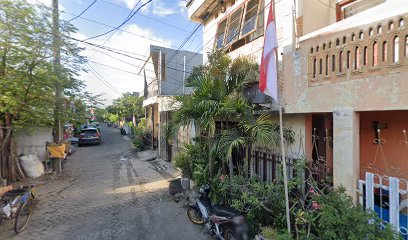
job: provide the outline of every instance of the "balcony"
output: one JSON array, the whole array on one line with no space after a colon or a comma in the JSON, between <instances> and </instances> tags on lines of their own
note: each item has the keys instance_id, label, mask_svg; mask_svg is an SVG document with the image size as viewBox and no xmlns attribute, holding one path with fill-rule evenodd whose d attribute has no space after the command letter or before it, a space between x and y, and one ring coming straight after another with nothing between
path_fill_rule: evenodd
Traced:
<instances>
[{"instance_id":1,"label":"balcony","mask_svg":"<svg viewBox=\"0 0 408 240\"><path fill-rule=\"evenodd\" d=\"M330 38L315 44L316 37L304 42L310 42L308 52L308 82L309 86L315 86L324 84L341 82L346 80L363 79L377 76L381 76L395 73L408 72L408 14L391 17L381 21L375 22L334 35Z\"/></svg>"},{"instance_id":2,"label":"balcony","mask_svg":"<svg viewBox=\"0 0 408 240\"><path fill-rule=\"evenodd\" d=\"M408 6L404 0L392 0L384 3L358 14L308 34L299 39L299 48L295 49L291 46L284 47L284 85L285 113L295 113L333 112L339 109L351 108L355 111L373 111L406 110L408 105Z\"/></svg>"}]
</instances>

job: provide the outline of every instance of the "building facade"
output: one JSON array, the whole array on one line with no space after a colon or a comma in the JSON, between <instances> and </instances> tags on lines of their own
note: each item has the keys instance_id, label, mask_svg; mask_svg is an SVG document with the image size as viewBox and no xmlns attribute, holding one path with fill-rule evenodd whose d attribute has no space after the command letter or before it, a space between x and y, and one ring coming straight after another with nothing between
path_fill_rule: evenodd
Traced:
<instances>
[{"instance_id":1,"label":"building facade","mask_svg":"<svg viewBox=\"0 0 408 240\"><path fill-rule=\"evenodd\" d=\"M172 113L177 107L177 103L174 99L174 96L191 93L193 89L185 86L185 81L190 75L194 67L202 64L202 54L182 50L178 51L173 49L151 45L148 57L140 71L145 76L144 97L143 106L145 109L148 126L151 132L151 143L152 149L158 149L159 156L169 161L176 151L181 143L187 141L191 138L191 133L189 130L181 131L175 138L167 136L169 123Z\"/></svg>"},{"instance_id":2,"label":"building facade","mask_svg":"<svg viewBox=\"0 0 408 240\"><path fill-rule=\"evenodd\" d=\"M391 199L388 185L391 179L397 179L399 188L396 192L399 211L408 215L407 201L408 185L408 142L407 137L408 119L408 3L403 0L275 0L276 27L279 46L279 94L284 97L284 126L291 128L296 132L296 142L288 148L288 155L304 155L315 179L319 181L329 177L335 187L344 186L350 196L362 203L366 203L367 176L373 176L370 181L377 194L384 195ZM239 0L235 1L191 0L187 5L189 19L204 24L204 52L210 52L221 47L233 58L242 55L251 55L260 63L263 44L263 36L270 0ZM262 164L267 172L274 164ZM373 201L373 206L380 197L373 194L377 200Z\"/></svg>"}]
</instances>

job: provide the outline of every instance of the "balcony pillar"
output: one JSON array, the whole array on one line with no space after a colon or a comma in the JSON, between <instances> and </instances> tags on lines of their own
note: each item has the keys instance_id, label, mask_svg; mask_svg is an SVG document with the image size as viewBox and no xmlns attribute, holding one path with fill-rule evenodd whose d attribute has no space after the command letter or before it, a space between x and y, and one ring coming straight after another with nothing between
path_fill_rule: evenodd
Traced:
<instances>
[{"instance_id":1,"label":"balcony pillar","mask_svg":"<svg viewBox=\"0 0 408 240\"><path fill-rule=\"evenodd\" d=\"M355 112L353 108L341 108L343 109L338 109L333 112L333 180L335 188L342 186L346 188L346 192L356 201L357 199L357 184L359 177L360 166L359 159L359 145L360 147L359 138L359 113Z\"/></svg>"}]
</instances>

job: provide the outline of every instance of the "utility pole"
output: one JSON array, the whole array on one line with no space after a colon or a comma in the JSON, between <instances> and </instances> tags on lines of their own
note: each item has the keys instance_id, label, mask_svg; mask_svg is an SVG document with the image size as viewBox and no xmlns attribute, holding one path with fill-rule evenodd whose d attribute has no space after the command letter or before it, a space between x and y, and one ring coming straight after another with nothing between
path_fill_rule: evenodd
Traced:
<instances>
[{"instance_id":1,"label":"utility pole","mask_svg":"<svg viewBox=\"0 0 408 240\"><path fill-rule=\"evenodd\" d=\"M61 58L61 43L59 26L59 13L58 0L52 0L52 18L53 26L52 30L53 38L53 66L54 74L56 78L55 85L55 94L54 117L54 131L53 136L54 142L59 142L61 139L61 122L62 100L62 91L60 82Z\"/></svg>"}]
</instances>

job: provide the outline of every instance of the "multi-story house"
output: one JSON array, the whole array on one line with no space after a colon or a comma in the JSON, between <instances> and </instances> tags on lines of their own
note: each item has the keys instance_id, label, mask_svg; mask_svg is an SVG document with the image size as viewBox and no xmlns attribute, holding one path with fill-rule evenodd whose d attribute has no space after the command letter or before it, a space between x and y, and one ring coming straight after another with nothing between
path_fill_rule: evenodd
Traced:
<instances>
[{"instance_id":1,"label":"multi-story house","mask_svg":"<svg viewBox=\"0 0 408 240\"><path fill-rule=\"evenodd\" d=\"M408 215L407 201L408 183L408 141L407 135L408 121L408 3L403 0L275 0L276 26L279 45L279 94L284 97L284 125L293 129L297 134L296 142L288 150L289 155L304 154L312 171L313 177L319 181L330 176L334 187L344 186L350 196L378 212L384 218L407 229L407 223L401 220ZM235 1L191 0L187 5L189 19L204 24L204 52L210 52L217 48L223 48L230 56L251 55L260 63L263 44L263 32L270 0L239 0ZM257 175L268 174L273 164L264 163L274 159L265 157L260 163L255 157ZM265 166L258 170L258 165Z\"/></svg>"},{"instance_id":2,"label":"multi-story house","mask_svg":"<svg viewBox=\"0 0 408 240\"><path fill-rule=\"evenodd\" d=\"M179 132L176 139L170 139L165 135L168 133L167 129L172 112L177 108L177 104L174 100L174 96L191 93L193 89L185 86L185 81L190 75L194 66L202 65L202 54L183 50L179 51L173 49L151 45L148 58L145 62L140 71L145 76L144 97L143 106L145 109L148 126L151 132L151 139L152 149L158 149L159 156L169 161L174 154L174 152L178 150L179 142L187 142L191 134L188 129Z\"/></svg>"},{"instance_id":3,"label":"multi-story house","mask_svg":"<svg viewBox=\"0 0 408 240\"><path fill-rule=\"evenodd\" d=\"M207 53L220 49L225 50L232 59L243 55L248 56L260 65L264 41L264 29L268 11L270 4L270 0L243 0L233 1L203 0L192 0L187 3L188 12L188 16L191 21L200 22L203 26L203 52ZM253 148L251 164L251 174L256 174L266 181L273 181L278 175L279 168L275 161L278 155L267 149L261 149ZM293 32L292 1L280 1L275 6L279 9L276 11L277 27L278 41L280 46L292 43ZM304 124L303 115L299 114L293 114L285 116L285 123L290 125L297 135L295 143L289 147L288 153L290 158L298 157L303 154L304 144ZM262 110L256 113L270 112L277 113L278 106L274 100L271 105L271 99L258 90L258 85L255 80L253 85L245 89L245 95L251 98L251 102L260 106ZM228 123L222 122L216 125L223 130ZM306 19L310 21L314 21L316 17L312 15ZM208 56L204 56L205 63ZM276 113L274 117L278 118Z\"/></svg>"}]
</instances>

